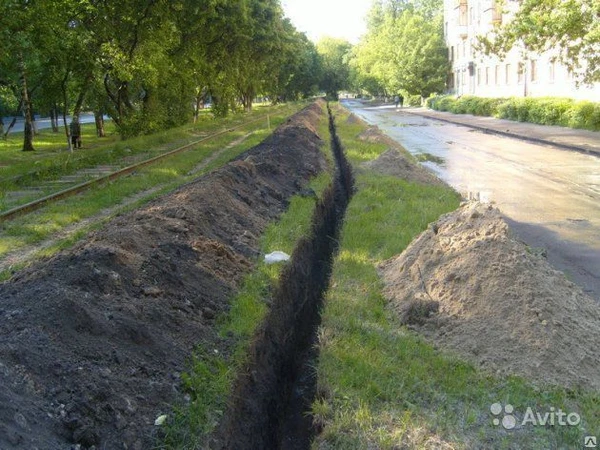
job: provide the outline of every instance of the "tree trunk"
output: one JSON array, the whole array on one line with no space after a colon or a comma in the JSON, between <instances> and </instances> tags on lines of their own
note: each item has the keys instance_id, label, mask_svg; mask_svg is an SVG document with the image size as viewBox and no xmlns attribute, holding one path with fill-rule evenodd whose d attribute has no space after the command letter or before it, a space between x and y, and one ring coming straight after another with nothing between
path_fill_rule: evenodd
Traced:
<instances>
[{"instance_id":1,"label":"tree trunk","mask_svg":"<svg viewBox=\"0 0 600 450\"><path fill-rule=\"evenodd\" d=\"M53 133L58 133L59 131L58 118L57 109L56 105L54 105L50 112L51 125Z\"/></svg>"},{"instance_id":2,"label":"tree trunk","mask_svg":"<svg viewBox=\"0 0 600 450\"><path fill-rule=\"evenodd\" d=\"M21 81L23 106L25 115L24 134L24 139L22 151L34 151L33 142L33 121L31 104L27 87L27 80L25 70L25 65L22 53L20 57Z\"/></svg>"},{"instance_id":3,"label":"tree trunk","mask_svg":"<svg viewBox=\"0 0 600 450\"><path fill-rule=\"evenodd\" d=\"M68 146L68 150L71 154L73 152L73 148L72 144L70 131L69 126L67 122L67 118L66 109L64 109L62 114L64 127Z\"/></svg>"},{"instance_id":4,"label":"tree trunk","mask_svg":"<svg viewBox=\"0 0 600 450\"><path fill-rule=\"evenodd\" d=\"M71 137L70 130L67 120L68 111L69 107L67 87L67 84L69 76L69 71L67 70L63 79L61 83L61 88L63 96L63 109L62 113L63 121L67 143L68 152L72 153L73 149Z\"/></svg>"},{"instance_id":5,"label":"tree trunk","mask_svg":"<svg viewBox=\"0 0 600 450\"><path fill-rule=\"evenodd\" d=\"M3 137L5 141L6 140L8 135L10 131L14 126L16 122L17 118L15 117L14 116L10 123Z\"/></svg>"},{"instance_id":6,"label":"tree trunk","mask_svg":"<svg viewBox=\"0 0 600 450\"><path fill-rule=\"evenodd\" d=\"M95 111L94 114L96 129L97 136L100 138L105 137L106 135L104 127L104 121L102 112L98 111Z\"/></svg>"},{"instance_id":7,"label":"tree trunk","mask_svg":"<svg viewBox=\"0 0 600 450\"><path fill-rule=\"evenodd\" d=\"M3 134L4 130L4 124L2 116L0 114L0 135Z\"/></svg>"},{"instance_id":8,"label":"tree trunk","mask_svg":"<svg viewBox=\"0 0 600 450\"><path fill-rule=\"evenodd\" d=\"M84 85L79 94L76 101L74 108L73 116L79 119L83 105L84 100L87 93L88 87L91 80L91 77L87 77L84 83Z\"/></svg>"}]
</instances>

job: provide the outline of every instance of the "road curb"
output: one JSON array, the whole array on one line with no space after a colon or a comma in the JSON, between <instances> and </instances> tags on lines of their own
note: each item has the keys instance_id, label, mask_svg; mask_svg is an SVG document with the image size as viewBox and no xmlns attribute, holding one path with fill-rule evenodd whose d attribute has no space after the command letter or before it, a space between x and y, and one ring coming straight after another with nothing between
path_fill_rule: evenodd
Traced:
<instances>
[{"instance_id":1,"label":"road curb","mask_svg":"<svg viewBox=\"0 0 600 450\"><path fill-rule=\"evenodd\" d=\"M413 111L404 110L403 112L414 115L453 124L470 128L489 134L493 134L517 139L539 144L546 145L570 151L586 154L593 156L600 157L600 150L594 150L587 148L574 145L560 143L548 140L520 134L508 132L465 122L441 117L430 114Z\"/></svg>"}]
</instances>

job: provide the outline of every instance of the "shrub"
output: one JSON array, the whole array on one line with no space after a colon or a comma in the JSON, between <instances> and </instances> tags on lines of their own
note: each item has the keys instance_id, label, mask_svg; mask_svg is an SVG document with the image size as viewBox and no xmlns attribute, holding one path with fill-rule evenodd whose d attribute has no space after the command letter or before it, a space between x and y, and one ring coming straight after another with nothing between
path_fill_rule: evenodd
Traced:
<instances>
[{"instance_id":1,"label":"shrub","mask_svg":"<svg viewBox=\"0 0 600 450\"><path fill-rule=\"evenodd\" d=\"M407 96L404 103L409 106L421 106L422 102L422 98L420 95L416 94L417 95L407 95Z\"/></svg>"},{"instance_id":2,"label":"shrub","mask_svg":"<svg viewBox=\"0 0 600 450\"><path fill-rule=\"evenodd\" d=\"M587 101L580 101L574 103L568 113L567 122L567 126L598 131L600 128L600 104Z\"/></svg>"},{"instance_id":3,"label":"shrub","mask_svg":"<svg viewBox=\"0 0 600 450\"><path fill-rule=\"evenodd\" d=\"M535 98L529 97L523 98L517 97L507 98L489 98L466 95L458 98L448 95L443 96L435 96L428 98L426 103L429 108L441 111L448 111L458 114L472 114L478 116L493 116L503 119L516 120L523 122L537 123L543 125L559 125L574 128L582 128L594 131L600 131L600 104L587 101L577 101L567 98L543 97Z\"/></svg>"},{"instance_id":4,"label":"shrub","mask_svg":"<svg viewBox=\"0 0 600 450\"><path fill-rule=\"evenodd\" d=\"M575 101L571 99L546 97L542 98L487 98L471 96L463 96L459 98L452 96L434 96L427 99L426 104L429 108L441 111L448 111L458 114L471 114L481 116L493 116L505 119L548 125L556 125L600 131L600 103L585 101Z\"/></svg>"}]
</instances>

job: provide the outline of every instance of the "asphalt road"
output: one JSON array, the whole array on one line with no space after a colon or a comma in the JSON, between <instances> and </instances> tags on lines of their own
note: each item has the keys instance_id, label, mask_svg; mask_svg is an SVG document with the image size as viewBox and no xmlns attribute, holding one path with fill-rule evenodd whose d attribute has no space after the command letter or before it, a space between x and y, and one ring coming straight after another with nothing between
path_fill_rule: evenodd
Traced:
<instances>
[{"instance_id":1,"label":"asphalt road","mask_svg":"<svg viewBox=\"0 0 600 450\"><path fill-rule=\"evenodd\" d=\"M51 123L50 118L36 118L35 122L35 126L39 129L51 128ZM10 131L11 134L20 132L22 133L24 129L24 118L18 118L14 126ZM89 113L83 113L80 117L80 123L94 123L95 119L93 114ZM12 119L11 117L3 118L4 124L4 133L7 129ZM63 127L64 125L62 116L60 116L59 121L59 127ZM71 122L72 118L71 116L67 116L67 123Z\"/></svg>"},{"instance_id":2,"label":"asphalt road","mask_svg":"<svg viewBox=\"0 0 600 450\"><path fill-rule=\"evenodd\" d=\"M413 154L422 154L432 161L423 163L467 198L477 198L495 203L509 221L517 237L533 247L546 249L548 259L553 266L564 272L568 278L579 285L596 300L600 302L600 157L573 152L511 138L487 134L470 128L417 116L390 106L366 107L360 102L349 100L343 104L366 121L377 126Z\"/></svg>"}]
</instances>

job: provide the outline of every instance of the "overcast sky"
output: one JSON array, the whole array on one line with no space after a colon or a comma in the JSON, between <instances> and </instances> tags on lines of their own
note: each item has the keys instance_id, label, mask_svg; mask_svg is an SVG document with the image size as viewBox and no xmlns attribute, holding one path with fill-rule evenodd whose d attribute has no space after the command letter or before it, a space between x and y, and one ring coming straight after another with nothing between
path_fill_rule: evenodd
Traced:
<instances>
[{"instance_id":1,"label":"overcast sky","mask_svg":"<svg viewBox=\"0 0 600 450\"><path fill-rule=\"evenodd\" d=\"M282 5L285 13L299 31L305 32L311 40L316 41L323 36L328 36L344 38L353 43L357 43L360 37L366 30L365 17L371 5L371 0L282 0Z\"/></svg>"}]
</instances>

